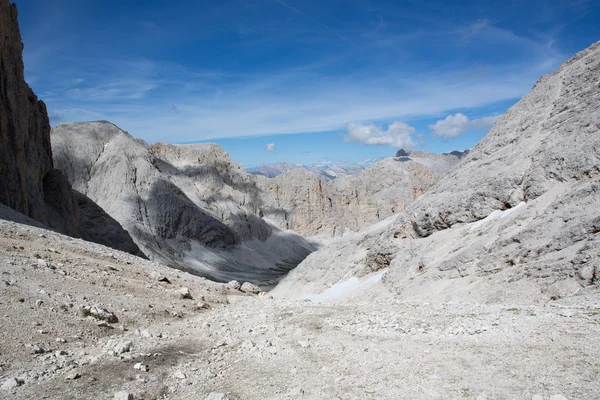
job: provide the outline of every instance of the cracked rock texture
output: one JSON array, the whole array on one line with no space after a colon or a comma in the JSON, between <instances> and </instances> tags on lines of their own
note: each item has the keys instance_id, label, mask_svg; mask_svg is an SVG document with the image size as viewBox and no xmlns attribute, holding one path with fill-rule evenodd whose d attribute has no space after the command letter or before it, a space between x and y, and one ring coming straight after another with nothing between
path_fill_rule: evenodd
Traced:
<instances>
[{"instance_id":1,"label":"cracked rock texture","mask_svg":"<svg viewBox=\"0 0 600 400\"><path fill-rule=\"evenodd\" d=\"M55 164L64 171L75 188L100 205L127 229L146 255L178 269L187 270L224 282L233 279L267 285L273 284L315 249L315 245L296 233L283 231L259 217L262 205L261 190L255 178L232 161L222 148L214 144L176 145L161 143L149 145L108 122L61 124L53 129L52 136Z\"/></svg>"},{"instance_id":2,"label":"cracked rock texture","mask_svg":"<svg viewBox=\"0 0 600 400\"><path fill-rule=\"evenodd\" d=\"M37 98L24 79L24 67L22 57L23 47L18 26L16 6L5 0L0 0L0 203L60 232L71 236L82 237L135 254L142 255L127 233L119 224L103 212L100 208L73 191L67 178L58 170L54 168L50 138L50 126L45 104ZM19 218L13 214L3 212L4 217ZM82 202L87 206L83 208L78 207ZM102 224L94 224L90 221L98 221Z\"/></svg>"},{"instance_id":3,"label":"cracked rock texture","mask_svg":"<svg viewBox=\"0 0 600 400\"><path fill-rule=\"evenodd\" d=\"M265 190L262 211L265 217L286 228L308 235L340 236L346 233L354 232L403 210L417 198L430 188L440 177L433 170L411 159L402 160L389 157L371 166L359 174L342 176L330 182L324 182L304 169L296 169L270 180L262 179Z\"/></svg>"},{"instance_id":4,"label":"cracked rock texture","mask_svg":"<svg viewBox=\"0 0 600 400\"><path fill-rule=\"evenodd\" d=\"M432 169L412 160L398 160L391 157L371 166L360 174L341 177L331 182L324 182L303 169L296 169L273 179L252 175L233 162L222 148L215 144L174 145L160 143L151 145L136 139L109 122L101 121L58 125L51 133L55 163L68 177L74 188L99 204L128 230L147 256L159 259L176 268L190 270L223 282L233 279L267 285L273 284L306 257L317 246L299 235L339 236L362 228L400 211L431 187L440 177Z\"/></svg>"},{"instance_id":5,"label":"cracked rock texture","mask_svg":"<svg viewBox=\"0 0 600 400\"><path fill-rule=\"evenodd\" d=\"M379 282L360 292L360 296L384 296L392 294L404 298L448 301L467 297L473 301L489 302L510 301L543 301L572 295L588 285L597 285L600 272L600 48L600 41L576 55L551 75L542 77L531 92L499 119L486 137L456 167L402 213L324 247L312 254L280 283L273 293L280 296L301 297L309 293L317 294L352 277L361 277L387 264L387 271Z\"/></svg>"}]
</instances>

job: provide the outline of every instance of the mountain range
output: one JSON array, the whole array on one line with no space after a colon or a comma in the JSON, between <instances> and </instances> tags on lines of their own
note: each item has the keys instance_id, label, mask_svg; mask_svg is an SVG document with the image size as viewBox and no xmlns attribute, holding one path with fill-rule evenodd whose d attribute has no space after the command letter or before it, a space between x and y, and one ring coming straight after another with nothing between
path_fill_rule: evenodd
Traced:
<instances>
[{"instance_id":1,"label":"mountain range","mask_svg":"<svg viewBox=\"0 0 600 400\"><path fill-rule=\"evenodd\" d=\"M50 128L46 107L25 82L16 6L0 0L0 274L3 339L0 343L0 397L20 399L43 398L185 399L202 398L206 400L303 398L550 399L598 398L600 327L600 41L573 56L555 72L541 77L531 91L499 118L484 139L472 149L438 155L409 149L365 166L294 166L286 164L246 171L217 144L146 143L107 121L69 123Z\"/></svg>"}]
</instances>

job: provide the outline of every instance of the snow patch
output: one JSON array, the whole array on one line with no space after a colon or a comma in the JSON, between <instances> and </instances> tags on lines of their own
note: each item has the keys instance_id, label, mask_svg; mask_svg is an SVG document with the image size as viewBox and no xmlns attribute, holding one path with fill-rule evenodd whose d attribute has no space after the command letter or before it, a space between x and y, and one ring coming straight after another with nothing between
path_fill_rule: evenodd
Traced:
<instances>
[{"instance_id":1,"label":"snow patch","mask_svg":"<svg viewBox=\"0 0 600 400\"><path fill-rule=\"evenodd\" d=\"M526 206L526 202L521 202L515 206L509 209L503 210L496 210L491 213L483 219L472 223L469 232L471 232L477 229L482 225L487 222L492 221L498 219L504 218L512 213L517 210L521 208Z\"/></svg>"},{"instance_id":2,"label":"snow patch","mask_svg":"<svg viewBox=\"0 0 600 400\"><path fill-rule=\"evenodd\" d=\"M323 292L319 294L307 294L300 298L302 299L307 299L316 302L323 302L330 301L350 293L364 286L370 285L379 281L387 271L388 269L386 268L378 272L363 278L358 278L353 276L344 281L339 281Z\"/></svg>"}]
</instances>

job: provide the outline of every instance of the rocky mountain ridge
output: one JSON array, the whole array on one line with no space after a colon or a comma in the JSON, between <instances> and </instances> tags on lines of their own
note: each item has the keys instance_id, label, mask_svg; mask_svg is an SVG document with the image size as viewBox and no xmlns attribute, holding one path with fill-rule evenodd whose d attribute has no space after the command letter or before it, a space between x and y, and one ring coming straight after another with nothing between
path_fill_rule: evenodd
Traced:
<instances>
[{"instance_id":1,"label":"rocky mountain ridge","mask_svg":"<svg viewBox=\"0 0 600 400\"><path fill-rule=\"evenodd\" d=\"M440 178L432 170L414 161L402 162L391 158L387 158L369 167L359 174L342 176L331 182L324 182L302 169L297 169L269 180L263 180L262 184L266 187L263 202L271 207L262 209L263 215L280 226L308 235L341 236L350 232L355 232L369 225L401 211L431 187Z\"/></svg>"},{"instance_id":2,"label":"rocky mountain ridge","mask_svg":"<svg viewBox=\"0 0 600 400\"><path fill-rule=\"evenodd\" d=\"M100 208L84 195L73 191L68 180L58 169L54 168L50 138L50 126L45 104L39 100L25 81L22 56L23 48L17 19L18 13L15 5L5 0L0 0L0 180L0 203L46 226L71 236L80 237L139 255L144 256L120 225ZM4 218L22 220L19 216L4 210L3 214Z\"/></svg>"},{"instance_id":3,"label":"rocky mountain ridge","mask_svg":"<svg viewBox=\"0 0 600 400\"><path fill-rule=\"evenodd\" d=\"M163 143L149 145L132 137L111 123L101 122L60 124L51 131L55 163L68 177L74 188L84 193L99 204L128 230L147 256L159 259L177 268L193 271L218 280L251 280L256 283L270 284L293 268L317 247L299 235L339 236L354 231L402 210L430 187L439 177L429 169L415 162L398 162L391 158L372 165L360 174L339 178L332 182L324 182L303 169L296 169L273 179L250 174L234 163L220 146L213 144L172 145Z\"/></svg>"},{"instance_id":4,"label":"rocky mountain ridge","mask_svg":"<svg viewBox=\"0 0 600 400\"><path fill-rule=\"evenodd\" d=\"M387 292L397 298L446 301L468 298L480 302L541 301L568 296L598 282L600 216L600 83L600 41L576 55L551 75L542 77L531 92L499 119L487 135L456 168L446 175L429 191L400 213L359 233L332 243L312 254L282 281L272 293L282 296L304 296L308 293L319 294L339 290L341 298L351 299L382 296ZM352 294L343 291L351 283L357 287L364 282L365 288Z\"/></svg>"},{"instance_id":5,"label":"rocky mountain ridge","mask_svg":"<svg viewBox=\"0 0 600 400\"><path fill-rule=\"evenodd\" d=\"M532 91L499 120L486 138L436 184L436 172L413 160L385 160L362 173L383 181L382 187L359 175L329 185L302 171L288 172L295 180L255 178L236 166L219 146L148 145L107 122L60 125L52 135L53 154L49 152L47 132L33 128L47 117L31 92L25 101L22 81L18 79L20 51L15 43L16 11L6 0L0 0L0 150L2 201L22 212L0 204L0 327L0 399L197 399L212 400L349 399L500 399L567 400L600 398L600 295L600 42L573 57L554 74L541 78ZM348 210L350 224L360 225L381 206L384 212L403 198L408 200L389 217L356 233L348 233L311 254L265 297L243 293L238 285L223 285L170 267L185 261L200 263L219 280L234 272L266 279L291 267L289 255L301 257L312 243L275 225L277 214L288 214L276 222L329 233L334 226L345 226L340 208ZM98 235L96 240L125 241L130 236L94 202L72 190L55 167L61 166L74 184L125 223L155 260L149 260L50 230L49 221ZM410 204L411 194L432 183L433 188ZM78 224L67 207L75 202L81 215ZM366 190L381 201L369 203ZM333 192L344 207L334 207ZM247 269L248 262L267 269ZM35 163L28 168L22 161L30 158ZM321 228L310 222L322 217Z\"/></svg>"},{"instance_id":6,"label":"rocky mountain ridge","mask_svg":"<svg viewBox=\"0 0 600 400\"><path fill-rule=\"evenodd\" d=\"M269 178L273 178L296 169L303 169L325 182L329 182L341 176L359 174L368 167L376 162L381 161L381 159L377 159L361 163L327 163L305 164L297 164L282 162L278 162L273 164L263 165L256 167L246 168L247 171L254 175L260 175Z\"/></svg>"},{"instance_id":7,"label":"rocky mountain ridge","mask_svg":"<svg viewBox=\"0 0 600 400\"><path fill-rule=\"evenodd\" d=\"M51 131L56 165L64 171L75 188L81 191L99 204L126 228L147 256L178 269L186 270L220 281L227 281L231 279L246 280L262 284L271 284L295 266L317 247L296 233L284 231L258 217L261 202L258 185L253 177L231 161L221 147L210 144L187 145L149 144L132 137L126 132L107 122L60 124Z\"/></svg>"}]
</instances>

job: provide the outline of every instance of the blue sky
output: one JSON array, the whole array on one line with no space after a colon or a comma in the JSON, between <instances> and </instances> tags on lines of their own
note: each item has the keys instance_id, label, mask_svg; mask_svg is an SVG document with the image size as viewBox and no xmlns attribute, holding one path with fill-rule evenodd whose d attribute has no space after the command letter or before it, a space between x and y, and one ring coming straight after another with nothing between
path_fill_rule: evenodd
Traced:
<instances>
[{"instance_id":1,"label":"blue sky","mask_svg":"<svg viewBox=\"0 0 600 400\"><path fill-rule=\"evenodd\" d=\"M207 1L16 0L25 50L26 78L35 91L47 104L52 123L107 119L145 141L183 143L212 140L224 146L235 161L245 165L278 162L356 161L393 154L398 146L438 152L472 147L482 138L496 118L528 91L542 74L554 71L562 62L600 38L600 2L592 0L538 1L447 1L307 0Z\"/></svg>"}]
</instances>

